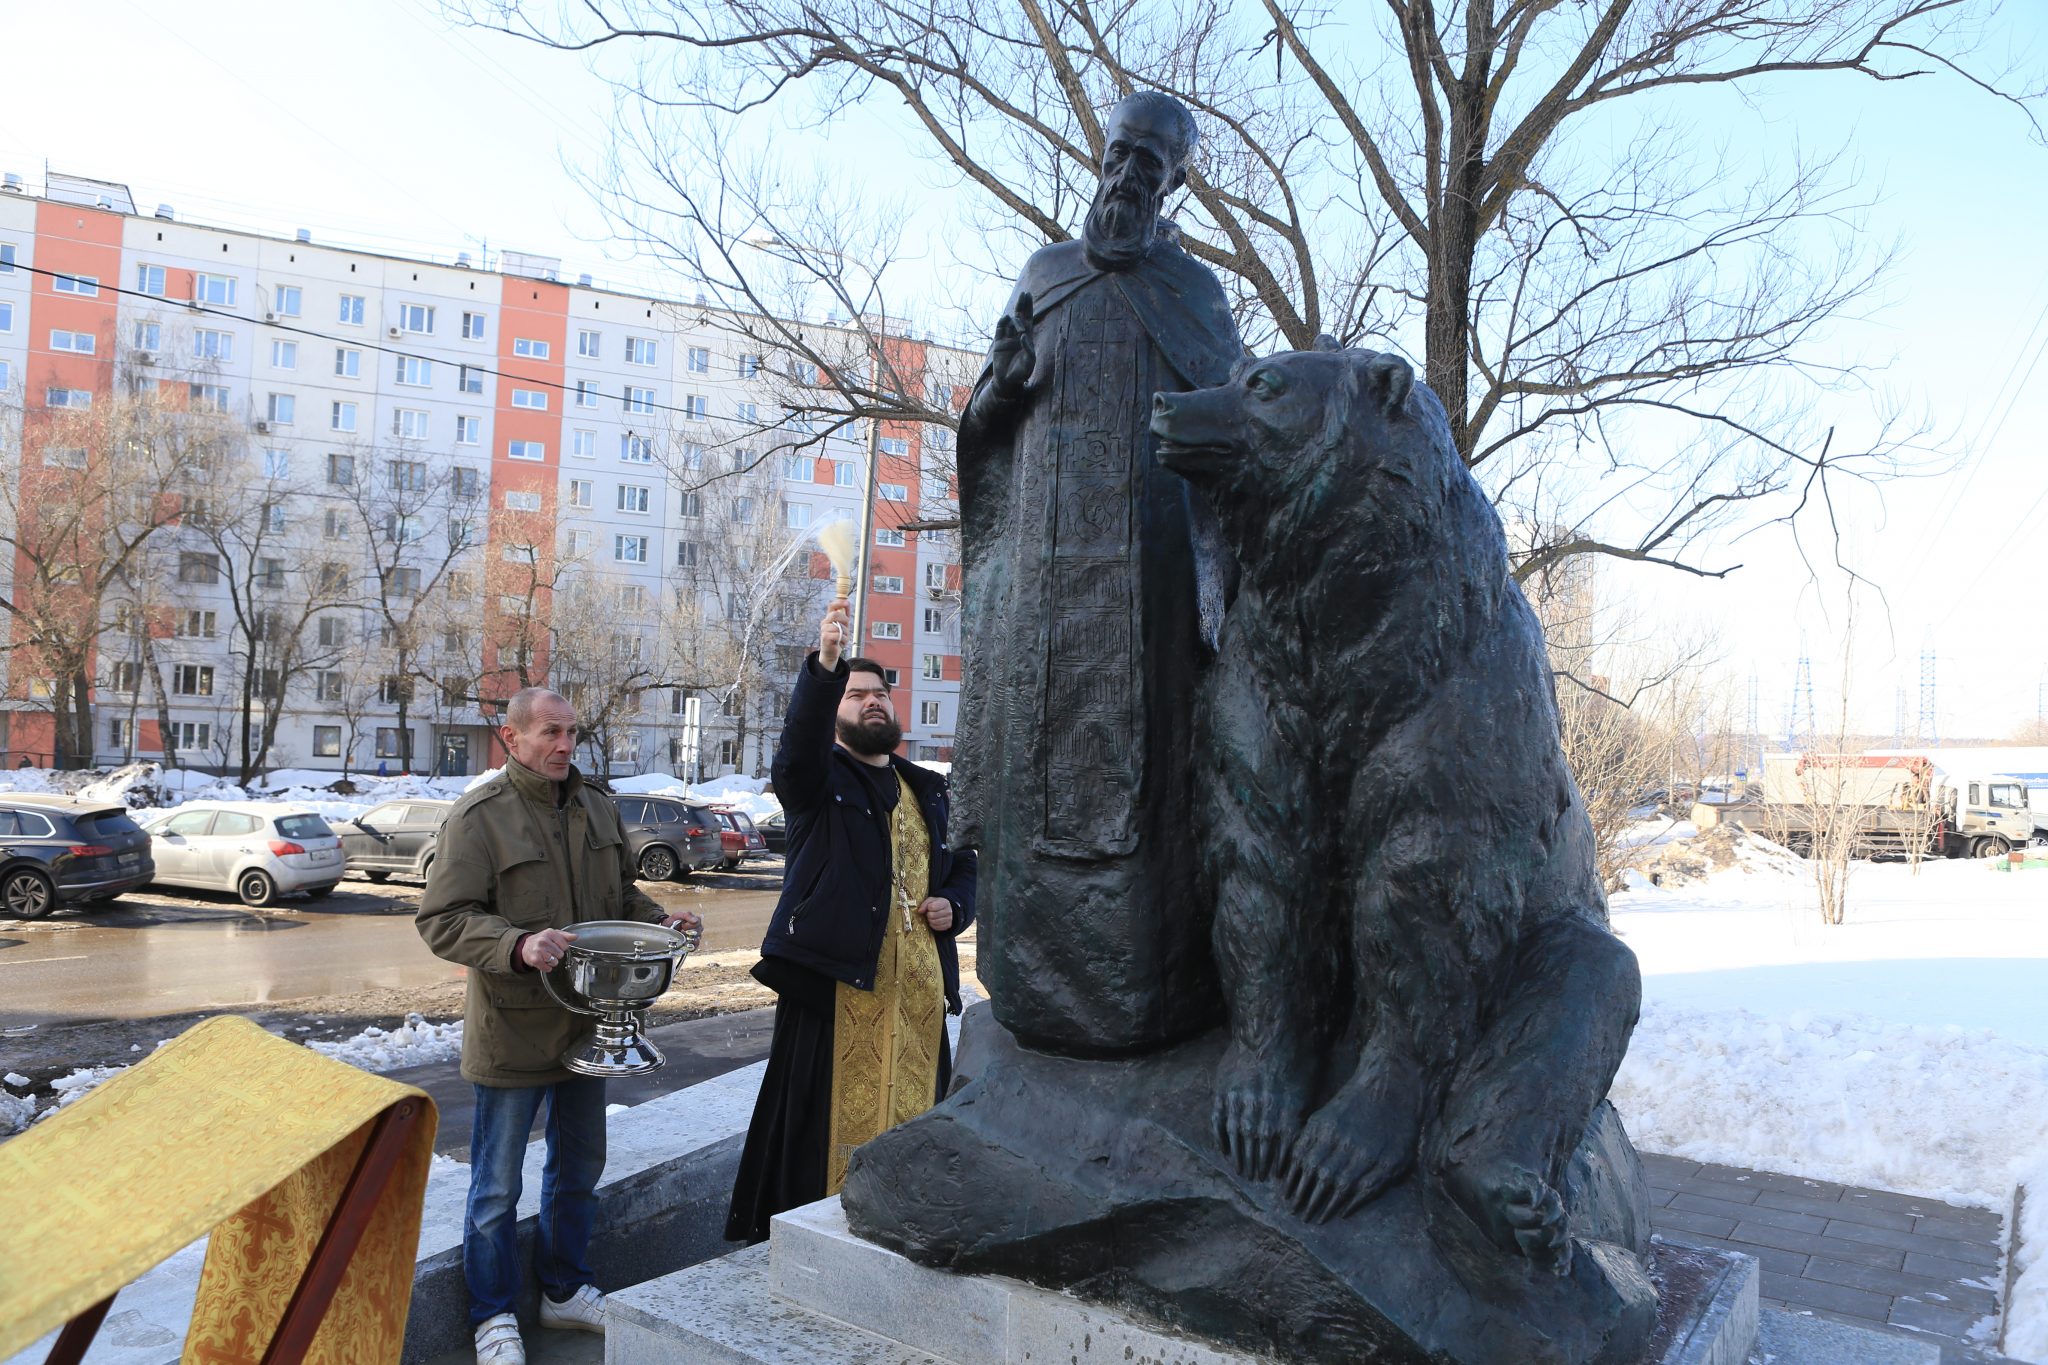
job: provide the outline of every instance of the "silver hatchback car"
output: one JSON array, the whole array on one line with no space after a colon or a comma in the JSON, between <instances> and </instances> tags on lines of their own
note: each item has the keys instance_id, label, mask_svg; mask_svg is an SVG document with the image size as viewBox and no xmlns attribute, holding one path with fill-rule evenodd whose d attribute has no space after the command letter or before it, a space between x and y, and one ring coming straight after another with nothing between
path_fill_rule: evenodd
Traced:
<instances>
[{"instance_id":1,"label":"silver hatchback car","mask_svg":"<svg viewBox=\"0 0 2048 1365\"><path fill-rule=\"evenodd\" d=\"M147 824L155 866L154 884L234 891L249 906L268 905L281 893L301 892L322 897L334 889L346 867L341 842L319 814L310 811L256 803L193 802L162 814Z\"/></svg>"}]
</instances>

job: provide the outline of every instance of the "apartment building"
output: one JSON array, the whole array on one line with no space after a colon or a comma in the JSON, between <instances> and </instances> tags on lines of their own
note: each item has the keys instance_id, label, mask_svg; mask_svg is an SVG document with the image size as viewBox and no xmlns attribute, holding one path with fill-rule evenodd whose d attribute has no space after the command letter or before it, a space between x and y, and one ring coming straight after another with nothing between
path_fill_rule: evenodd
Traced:
<instances>
[{"instance_id":1,"label":"apartment building","mask_svg":"<svg viewBox=\"0 0 2048 1365\"><path fill-rule=\"evenodd\" d=\"M559 261L509 252L491 261L412 259L183 221L166 205L142 214L123 185L51 174L38 194L10 176L0 194L0 449L17 507L34 503L42 471L83 453L55 445L62 422L144 387L221 417L238 451L189 484L121 587L105 597L88 663L95 762L160 757L168 743L188 767L234 768L250 718L273 717L268 766L474 772L499 761L489 703L528 681L560 686L596 724L586 762L621 772L765 772L788 689L831 587L810 537L822 523L859 514L874 487L864 649L893 673L910 757L950 759L960 677L958 536L905 525L955 516L950 431L924 425L835 421L831 388L753 340L767 330L693 300L646 298L563 277ZM52 761L66 685L30 647L0 657L0 747L7 763ZM888 364L952 402L976 358L909 337L886 336ZM9 583L29 572L17 526ZM0 623L12 645L27 643L16 619ZM868 344L841 324L844 347Z\"/></svg>"}]
</instances>

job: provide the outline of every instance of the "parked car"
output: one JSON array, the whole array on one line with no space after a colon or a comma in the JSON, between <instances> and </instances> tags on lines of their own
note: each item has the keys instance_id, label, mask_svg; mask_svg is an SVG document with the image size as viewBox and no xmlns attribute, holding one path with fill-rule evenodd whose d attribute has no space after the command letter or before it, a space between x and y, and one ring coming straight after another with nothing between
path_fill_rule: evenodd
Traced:
<instances>
[{"instance_id":1,"label":"parked car","mask_svg":"<svg viewBox=\"0 0 2048 1365\"><path fill-rule=\"evenodd\" d=\"M721 838L722 824L707 806L670 797L621 795L613 797L641 878L650 881L682 880L694 871L719 866L724 855Z\"/></svg>"},{"instance_id":2,"label":"parked car","mask_svg":"<svg viewBox=\"0 0 2048 1365\"><path fill-rule=\"evenodd\" d=\"M729 870L738 866L741 860L768 857L769 851L765 838L746 813L732 808L720 807L715 809L728 828L741 836L736 843L726 845L727 858L725 865Z\"/></svg>"},{"instance_id":3,"label":"parked car","mask_svg":"<svg viewBox=\"0 0 2048 1365\"><path fill-rule=\"evenodd\" d=\"M155 873L149 838L120 803L87 802L11 794L0 800L0 915L23 920L38 919L63 906L107 899L147 884Z\"/></svg>"},{"instance_id":4,"label":"parked car","mask_svg":"<svg viewBox=\"0 0 2048 1365\"><path fill-rule=\"evenodd\" d=\"M762 835L769 855L777 857L786 857L787 830L784 813L778 809L756 822L756 826Z\"/></svg>"},{"instance_id":5,"label":"parked car","mask_svg":"<svg viewBox=\"0 0 2048 1365\"><path fill-rule=\"evenodd\" d=\"M147 824L155 865L154 883L235 892L247 905L269 905L279 894L301 892L317 897L332 892L345 870L345 856L339 839L319 814L303 809L229 802L193 802L165 813Z\"/></svg>"},{"instance_id":6,"label":"parked car","mask_svg":"<svg viewBox=\"0 0 2048 1365\"><path fill-rule=\"evenodd\" d=\"M333 822L332 829L341 842L348 872L360 872L374 882L384 882L395 872L424 877L435 855L439 831L454 803L447 800L414 798L383 803L355 819Z\"/></svg>"}]
</instances>

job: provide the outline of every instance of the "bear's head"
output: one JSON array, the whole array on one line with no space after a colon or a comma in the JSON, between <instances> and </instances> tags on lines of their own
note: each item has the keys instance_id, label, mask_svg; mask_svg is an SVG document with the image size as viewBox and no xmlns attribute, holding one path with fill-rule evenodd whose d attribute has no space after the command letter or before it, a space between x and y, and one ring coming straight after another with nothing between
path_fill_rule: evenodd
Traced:
<instances>
[{"instance_id":1,"label":"bear's head","mask_svg":"<svg viewBox=\"0 0 2048 1365\"><path fill-rule=\"evenodd\" d=\"M1297 515L1315 513L1354 503L1377 474L1405 484L1432 483L1449 450L1442 410L1425 388L1417 387L1410 365L1396 355L1338 347L1326 338L1315 349L1241 361L1226 384L1213 388L1155 395L1151 428L1161 439L1160 458L1166 466L1210 492L1227 521L1232 506L1247 497L1261 505L1292 504Z\"/></svg>"}]
</instances>

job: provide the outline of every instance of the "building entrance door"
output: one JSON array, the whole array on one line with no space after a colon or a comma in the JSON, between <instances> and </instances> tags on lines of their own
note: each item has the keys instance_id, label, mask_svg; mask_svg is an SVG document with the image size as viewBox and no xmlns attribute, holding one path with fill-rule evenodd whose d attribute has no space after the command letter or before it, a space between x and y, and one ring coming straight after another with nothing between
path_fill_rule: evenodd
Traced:
<instances>
[{"instance_id":1,"label":"building entrance door","mask_svg":"<svg viewBox=\"0 0 2048 1365\"><path fill-rule=\"evenodd\" d=\"M469 775L469 736L461 734L445 734L441 736L440 753L437 775L442 776Z\"/></svg>"}]
</instances>

